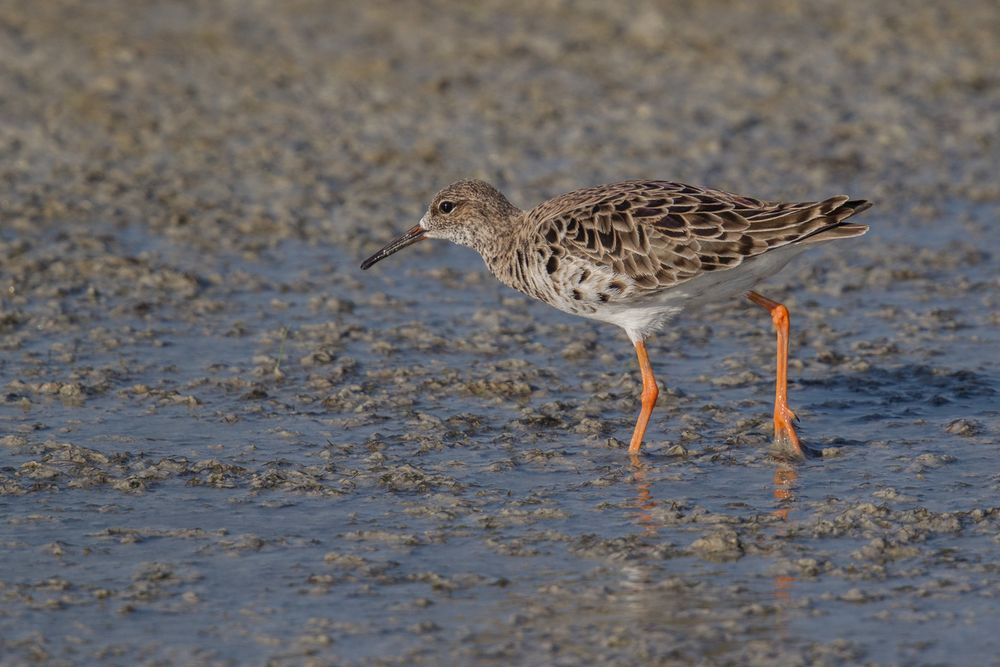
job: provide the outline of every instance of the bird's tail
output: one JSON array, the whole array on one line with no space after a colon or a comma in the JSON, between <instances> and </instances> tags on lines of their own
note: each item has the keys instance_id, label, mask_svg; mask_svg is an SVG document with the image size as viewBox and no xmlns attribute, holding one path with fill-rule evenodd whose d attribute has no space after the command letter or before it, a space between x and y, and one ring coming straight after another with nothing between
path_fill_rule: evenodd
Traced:
<instances>
[{"instance_id":1,"label":"bird's tail","mask_svg":"<svg viewBox=\"0 0 1000 667\"><path fill-rule=\"evenodd\" d=\"M837 198L826 201L832 204L838 199L842 200L814 221L820 224L793 242L798 243L816 243L859 236L869 231L869 226L864 224L844 222L850 217L866 210L872 206L871 202L863 199L851 200L844 198Z\"/></svg>"}]
</instances>

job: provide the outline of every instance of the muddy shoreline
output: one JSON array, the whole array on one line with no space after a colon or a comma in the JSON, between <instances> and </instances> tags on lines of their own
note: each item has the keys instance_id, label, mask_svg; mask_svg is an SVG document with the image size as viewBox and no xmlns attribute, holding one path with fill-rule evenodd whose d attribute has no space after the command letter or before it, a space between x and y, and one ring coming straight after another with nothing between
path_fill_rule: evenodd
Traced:
<instances>
[{"instance_id":1,"label":"muddy shoreline","mask_svg":"<svg viewBox=\"0 0 1000 667\"><path fill-rule=\"evenodd\" d=\"M509 3L462 7L447 3L79 3L0 3L0 493L0 664L371 665L903 665L988 664L1000 651L993 629L997 596L1000 289L997 264L1000 14L992 3L724 3ZM575 187L633 177L671 178L774 199L814 198L843 192L875 200L865 238L803 256L762 289L792 310L791 402L803 420L803 437L826 456L793 467L769 455L773 338L767 317L749 304L723 304L680 319L648 345L662 388L641 465L633 467L624 451L642 385L627 338L612 328L572 318L497 285L470 250L425 242L363 274L357 264L392 235L412 225L438 187L463 176L493 180L523 207Z\"/></svg>"}]
</instances>

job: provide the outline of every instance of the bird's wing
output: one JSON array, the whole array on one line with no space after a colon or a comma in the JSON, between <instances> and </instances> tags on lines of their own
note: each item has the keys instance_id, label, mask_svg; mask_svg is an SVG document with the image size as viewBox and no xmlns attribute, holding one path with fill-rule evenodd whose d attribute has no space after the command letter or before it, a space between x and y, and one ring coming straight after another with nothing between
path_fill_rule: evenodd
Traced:
<instances>
[{"instance_id":1,"label":"bird's wing","mask_svg":"<svg viewBox=\"0 0 1000 667\"><path fill-rule=\"evenodd\" d=\"M776 203L700 187L665 181L629 181L621 183L575 191L548 201L529 212L529 219L533 221L535 242L554 257L581 258L595 266L609 269L632 288L627 290L613 284L612 295L632 297L672 287L705 272L730 269L759 254L816 235L841 224L846 217L869 206L866 202L850 201L844 195L819 202Z\"/></svg>"}]
</instances>

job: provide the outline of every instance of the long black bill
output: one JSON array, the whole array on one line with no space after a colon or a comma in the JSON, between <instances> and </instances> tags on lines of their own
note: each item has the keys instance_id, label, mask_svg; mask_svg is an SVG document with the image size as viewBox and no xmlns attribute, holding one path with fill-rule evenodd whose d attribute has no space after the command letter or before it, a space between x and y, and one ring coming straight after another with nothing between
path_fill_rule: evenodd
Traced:
<instances>
[{"instance_id":1,"label":"long black bill","mask_svg":"<svg viewBox=\"0 0 1000 667\"><path fill-rule=\"evenodd\" d=\"M406 247L426 238L424 230L418 225L413 227L399 237L389 243L362 263L360 269L366 270L379 261Z\"/></svg>"}]
</instances>

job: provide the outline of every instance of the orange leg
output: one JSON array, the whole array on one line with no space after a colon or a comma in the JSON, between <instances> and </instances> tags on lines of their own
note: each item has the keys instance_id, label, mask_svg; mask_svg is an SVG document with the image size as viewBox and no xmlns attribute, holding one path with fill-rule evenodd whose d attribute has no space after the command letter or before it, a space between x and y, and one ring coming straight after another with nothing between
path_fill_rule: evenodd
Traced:
<instances>
[{"instance_id":1,"label":"orange leg","mask_svg":"<svg viewBox=\"0 0 1000 667\"><path fill-rule=\"evenodd\" d=\"M787 402L787 369L789 334L789 314L786 307L755 292L751 291L746 295L752 302L769 311L777 334L777 363L774 417L774 436L775 444L785 449L789 449L799 456L804 456L804 451L792 423L797 418Z\"/></svg>"},{"instance_id":2,"label":"orange leg","mask_svg":"<svg viewBox=\"0 0 1000 667\"><path fill-rule=\"evenodd\" d=\"M639 452L644 434L659 393L646 350L644 342L640 340L634 343L642 375L643 387L641 397L642 405L629 446L629 453L634 455Z\"/></svg>"}]
</instances>

